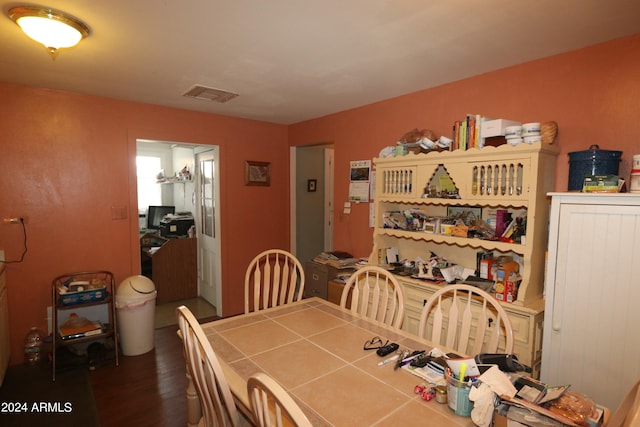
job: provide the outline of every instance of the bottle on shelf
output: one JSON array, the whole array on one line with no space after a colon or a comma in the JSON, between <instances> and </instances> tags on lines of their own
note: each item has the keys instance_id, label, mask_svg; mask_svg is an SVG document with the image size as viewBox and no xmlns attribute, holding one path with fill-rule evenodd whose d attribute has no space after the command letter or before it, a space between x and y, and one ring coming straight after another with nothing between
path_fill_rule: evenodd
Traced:
<instances>
[{"instance_id":1,"label":"bottle on shelf","mask_svg":"<svg viewBox=\"0 0 640 427\"><path fill-rule=\"evenodd\" d=\"M39 363L41 359L42 349L42 339L39 331L37 327L32 327L25 337L24 350L24 356L25 364L31 365L35 365Z\"/></svg>"}]
</instances>

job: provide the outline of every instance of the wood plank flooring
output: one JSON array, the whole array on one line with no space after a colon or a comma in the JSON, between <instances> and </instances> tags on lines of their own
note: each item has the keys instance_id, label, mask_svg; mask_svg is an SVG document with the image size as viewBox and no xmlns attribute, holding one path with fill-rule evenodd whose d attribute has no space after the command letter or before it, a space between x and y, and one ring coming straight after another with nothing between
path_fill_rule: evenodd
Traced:
<instances>
[{"instance_id":1,"label":"wood plank flooring","mask_svg":"<svg viewBox=\"0 0 640 427\"><path fill-rule=\"evenodd\" d=\"M185 391L187 385L185 364L180 340L176 334L177 326L155 329L155 348L150 352L137 356L121 356L119 368L109 364L101 367L91 373L91 383L100 421L102 427L142 426L173 427L187 425L187 420Z\"/></svg>"},{"instance_id":2,"label":"wood plank flooring","mask_svg":"<svg viewBox=\"0 0 640 427\"><path fill-rule=\"evenodd\" d=\"M136 356L121 356L119 368L112 364L106 364L91 372L90 378L101 427L119 427L132 425L165 427L186 426L187 420L185 391L187 386L185 361L183 355L181 342L177 335L177 325L163 326L175 322L175 307L183 304L190 308L201 324L217 319L215 308L200 298L169 303L156 306L156 326L154 338L154 349L148 353Z\"/></svg>"}]
</instances>

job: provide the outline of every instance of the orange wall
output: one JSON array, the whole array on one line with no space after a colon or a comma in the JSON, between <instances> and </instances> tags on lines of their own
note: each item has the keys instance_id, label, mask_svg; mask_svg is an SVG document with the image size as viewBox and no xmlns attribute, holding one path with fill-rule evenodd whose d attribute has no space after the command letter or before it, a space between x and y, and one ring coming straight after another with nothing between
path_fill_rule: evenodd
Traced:
<instances>
[{"instance_id":1,"label":"orange wall","mask_svg":"<svg viewBox=\"0 0 640 427\"><path fill-rule=\"evenodd\" d=\"M51 305L50 283L58 275L80 270L107 269L114 272L117 284L130 275L139 273L135 160L135 139L140 138L220 145L221 160L222 273L224 316L243 312L244 269L255 254L269 247L289 248L289 170L286 126L62 92L0 83L0 217L27 216L28 251L23 263L7 264L8 293L12 336L12 364L22 362L22 340L32 325L46 330L46 307ZM272 163L272 184L269 188L244 186L244 160L268 161ZM0 224L0 246L8 260L19 258L22 251L22 234L20 225ZM112 207L127 209L128 219L112 219Z\"/></svg>"},{"instance_id":2,"label":"orange wall","mask_svg":"<svg viewBox=\"0 0 640 427\"><path fill-rule=\"evenodd\" d=\"M288 146L333 141L335 145L335 247L365 257L371 250L371 230L368 226L368 204L353 205L351 215L342 215L342 203L347 200L349 161L375 158L383 147L394 144L401 135L413 128L427 128L449 136L452 123L469 112L523 121L557 120L560 130L557 142L561 148L556 170L556 190L561 191L568 187L568 152L585 150L595 142L603 149L623 150L620 174L628 178L632 154L640 154L640 124L640 34L634 36L497 71L287 127L241 119L0 83L0 217L26 215L29 250L23 263L7 265L12 337L12 363L20 363L22 340L31 325L46 328L45 307L51 304L49 285L55 275L83 269L107 268L115 272L117 282L138 271L138 257L135 181L135 138L220 145L221 171L222 264L224 316L242 311L244 270L252 257L264 248L289 246ZM270 188L243 186L244 160L272 161L272 184ZM22 247L20 226L0 224L0 248L5 250L7 259L19 258ZM129 214L128 220L111 220L111 208L127 207Z\"/></svg>"},{"instance_id":3,"label":"orange wall","mask_svg":"<svg viewBox=\"0 0 640 427\"><path fill-rule=\"evenodd\" d=\"M453 122L464 118L467 113L481 114L489 117L510 119L525 122L555 120L559 125L559 134L556 142L561 148L556 167L556 191L566 191L568 187L569 158L567 153L588 150L591 144L598 144L602 149L623 151L619 174L628 180L633 154L640 154L640 34L633 36L504 69L317 119L299 123L289 127L289 140L291 145L303 145L321 141L333 141L335 145L335 193L334 248L351 252L358 256L368 256L372 245L371 238L372 232L368 225L368 204L352 205L351 215L342 215L342 205L348 198L348 183L349 161L376 158L382 148L394 144L406 132L414 128L430 129L441 135L450 136Z\"/></svg>"}]
</instances>

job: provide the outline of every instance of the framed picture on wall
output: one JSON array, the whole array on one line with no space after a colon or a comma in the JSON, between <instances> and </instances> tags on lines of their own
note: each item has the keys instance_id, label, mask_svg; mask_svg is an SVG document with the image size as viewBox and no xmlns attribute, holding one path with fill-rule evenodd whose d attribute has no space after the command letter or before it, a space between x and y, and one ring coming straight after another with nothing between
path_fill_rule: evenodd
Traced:
<instances>
[{"instance_id":1,"label":"framed picture on wall","mask_svg":"<svg viewBox=\"0 0 640 427\"><path fill-rule=\"evenodd\" d=\"M245 161L245 185L258 186L270 186L270 162L249 161Z\"/></svg>"},{"instance_id":2,"label":"framed picture on wall","mask_svg":"<svg viewBox=\"0 0 640 427\"><path fill-rule=\"evenodd\" d=\"M317 187L317 180L315 179L309 179L307 182L307 191L310 192L315 192Z\"/></svg>"}]
</instances>

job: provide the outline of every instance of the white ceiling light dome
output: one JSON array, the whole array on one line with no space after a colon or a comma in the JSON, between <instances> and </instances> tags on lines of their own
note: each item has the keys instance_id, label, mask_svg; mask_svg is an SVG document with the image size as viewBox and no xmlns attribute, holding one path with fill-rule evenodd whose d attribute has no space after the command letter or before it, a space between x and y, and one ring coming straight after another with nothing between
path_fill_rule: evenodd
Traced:
<instances>
[{"instance_id":1,"label":"white ceiling light dome","mask_svg":"<svg viewBox=\"0 0 640 427\"><path fill-rule=\"evenodd\" d=\"M10 18L19 25L26 35L45 46L51 55L55 58L59 49L73 47L90 34L88 26L81 21L65 13L51 9L31 6L20 6L9 9L9 14Z\"/></svg>"}]
</instances>

